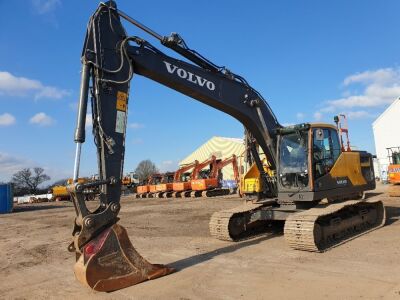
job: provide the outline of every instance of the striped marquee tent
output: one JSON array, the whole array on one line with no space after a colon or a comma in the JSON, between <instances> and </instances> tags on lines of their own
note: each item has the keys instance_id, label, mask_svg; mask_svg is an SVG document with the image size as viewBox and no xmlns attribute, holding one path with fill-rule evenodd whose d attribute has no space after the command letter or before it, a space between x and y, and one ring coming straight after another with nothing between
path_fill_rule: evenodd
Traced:
<instances>
[{"instance_id":1,"label":"striped marquee tent","mask_svg":"<svg viewBox=\"0 0 400 300\"><path fill-rule=\"evenodd\" d=\"M228 158L235 154L238 158L243 155L245 148L243 139L238 138L234 138L220 137L214 136L181 161L179 163L180 166L191 163L196 160L201 162L209 158L214 155L219 159L223 159ZM224 181L225 180L230 180L234 179L232 166L228 164L222 171Z\"/></svg>"}]
</instances>

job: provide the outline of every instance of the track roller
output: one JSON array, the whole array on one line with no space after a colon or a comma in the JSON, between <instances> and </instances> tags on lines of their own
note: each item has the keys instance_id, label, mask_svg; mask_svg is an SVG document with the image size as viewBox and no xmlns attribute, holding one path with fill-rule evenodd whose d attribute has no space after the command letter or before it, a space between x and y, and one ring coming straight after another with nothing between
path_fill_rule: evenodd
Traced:
<instances>
[{"instance_id":1,"label":"track roller","mask_svg":"<svg viewBox=\"0 0 400 300\"><path fill-rule=\"evenodd\" d=\"M191 191L190 193L190 197L192 198L196 198L201 197L202 193L202 191Z\"/></svg>"}]
</instances>

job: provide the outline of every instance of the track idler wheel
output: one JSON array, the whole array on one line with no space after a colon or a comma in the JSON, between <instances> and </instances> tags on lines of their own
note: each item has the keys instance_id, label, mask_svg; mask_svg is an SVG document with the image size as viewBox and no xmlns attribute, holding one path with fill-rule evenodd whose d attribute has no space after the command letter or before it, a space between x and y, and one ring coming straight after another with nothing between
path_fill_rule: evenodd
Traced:
<instances>
[{"instance_id":1,"label":"track idler wheel","mask_svg":"<svg viewBox=\"0 0 400 300\"><path fill-rule=\"evenodd\" d=\"M140 255L134 248L129 239L125 228L117 224L115 224L107 229L83 247L82 252L74 267L74 271L77 278L81 283L97 291L108 292L128 287L144 281L153 279L167 275L175 271L174 269L163 265L151 264Z\"/></svg>"}]
</instances>

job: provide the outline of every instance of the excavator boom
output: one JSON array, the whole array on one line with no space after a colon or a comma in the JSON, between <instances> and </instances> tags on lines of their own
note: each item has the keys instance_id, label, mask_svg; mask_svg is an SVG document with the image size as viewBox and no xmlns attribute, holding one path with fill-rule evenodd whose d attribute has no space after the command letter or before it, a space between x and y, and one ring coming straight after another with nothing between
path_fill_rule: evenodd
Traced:
<instances>
[{"instance_id":1,"label":"excavator boom","mask_svg":"<svg viewBox=\"0 0 400 300\"><path fill-rule=\"evenodd\" d=\"M174 175L174 182L180 182L183 174L191 169L196 168L196 167L199 163L198 160L196 160L193 162L183 166L176 171Z\"/></svg>"},{"instance_id":2,"label":"excavator boom","mask_svg":"<svg viewBox=\"0 0 400 300\"><path fill-rule=\"evenodd\" d=\"M192 180L198 179L200 174L200 171L204 169L205 167L210 166L211 166L210 168L211 170L216 168L217 164L217 161L215 156L213 154L210 158L198 164L197 164L192 173Z\"/></svg>"}]
</instances>

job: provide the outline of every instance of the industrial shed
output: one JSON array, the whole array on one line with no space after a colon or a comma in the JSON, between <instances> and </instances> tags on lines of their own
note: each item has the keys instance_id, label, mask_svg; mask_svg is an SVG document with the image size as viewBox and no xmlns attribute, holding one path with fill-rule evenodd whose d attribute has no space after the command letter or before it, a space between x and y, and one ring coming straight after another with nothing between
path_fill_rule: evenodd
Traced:
<instances>
[{"instance_id":1,"label":"industrial shed","mask_svg":"<svg viewBox=\"0 0 400 300\"><path fill-rule=\"evenodd\" d=\"M383 179L385 179L387 175L387 167L389 163L388 157L388 153L386 148L391 147L396 147L400 146L400 98L397 98L373 123L373 129L375 144L378 166L378 170L376 170L376 175Z\"/></svg>"},{"instance_id":2,"label":"industrial shed","mask_svg":"<svg viewBox=\"0 0 400 300\"><path fill-rule=\"evenodd\" d=\"M211 157L211 155L215 155L219 159L223 159L228 158L235 154L238 158L243 155L245 148L243 139L238 138L234 138L220 137L214 136L181 161L179 163L180 166L191 163L196 160L201 162ZM233 172L231 165L225 167L222 171L224 181L225 180L230 180L234 179Z\"/></svg>"}]
</instances>

